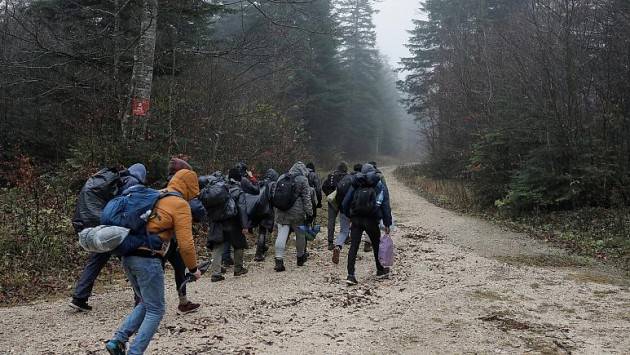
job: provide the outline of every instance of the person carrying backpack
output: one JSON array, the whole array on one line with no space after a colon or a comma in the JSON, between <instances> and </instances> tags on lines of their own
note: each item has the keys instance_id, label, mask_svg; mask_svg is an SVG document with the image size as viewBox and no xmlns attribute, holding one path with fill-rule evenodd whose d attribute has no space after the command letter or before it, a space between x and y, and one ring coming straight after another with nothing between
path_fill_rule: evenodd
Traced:
<instances>
[{"instance_id":1,"label":"person carrying backpack","mask_svg":"<svg viewBox=\"0 0 630 355\"><path fill-rule=\"evenodd\" d=\"M327 197L337 190L337 185L348 173L347 163L343 162L340 162L334 171L329 174L322 185L322 191ZM339 207L328 201L328 228L327 232L328 250L334 250L334 238L336 221L339 214Z\"/></svg>"},{"instance_id":2,"label":"person carrying backpack","mask_svg":"<svg viewBox=\"0 0 630 355\"><path fill-rule=\"evenodd\" d=\"M258 262L261 262L265 260L265 255L268 249L267 242L267 238L273 231L275 217L273 212L273 208L271 208L271 214L260 222L258 228L259 232L254 260ZM270 169L264 174L263 179L260 183L260 190L263 192L267 192L272 190L275 183L278 179L279 175L274 169ZM270 192L267 197L270 198ZM267 202L271 204L271 201Z\"/></svg>"},{"instance_id":3,"label":"person carrying backpack","mask_svg":"<svg viewBox=\"0 0 630 355\"><path fill-rule=\"evenodd\" d=\"M384 268L379 261L379 253L380 231L379 224L381 219L385 228L385 233L389 234L392 221L389 193L386 185L381 182L380 177L373 166L365 163L360 174L357 174L354 184L343 198L342 211L351 218L351 245L348 256L348 274L346 282L349 286L358 284L355 274L355 263L363 232L367 233L372 243L377 272L377 277L388 277L389 269Z\"/></svg>"},{"instance_id":4,"label":"person carrying backpack","mask_svg":"<svg viewBox=\"0 0 630 355\"><path fill-rule=\"evenodd\" d=\"M337 185L337 194L335 198L335 208L339 209L340 223L340 232L334 242L332 261L335 265L339 263L340 255L344 244L346 244L350 235L350 230L351 224L350 217L345 213L341 207L344 198L352 186L355 182L356 177L360 172L362 168L363 164L355 164L353 167L353 171L342 178Z\"/></svg>"},{"instance_id":5,"label":"person carrying backpack","mask_svg":"<svg viewBox=\"0 0 630 355\"><path fill-rule=\"evenodd\" d=\"M226 279L222 274L222 258L225 248L225 244L230 244L234 249L234 276L240 276L245 275L248 271L244 266L244 251L247 247L247 242L246 237L249 233L250 222L246 210L247 207L244 193L241 187L241 182L242 178L241 171L237 168L231 168L228 174L228 181L225 182L225 186L228 190L229 194L226 204L233 206L233 213L229 213L225 219L220 217L210 217L209 236L207 242L207 248L212 251L211 278L211 282L218 282ZM223 211L226 206L219 206ZM208 210L208 214L212 213L212 210Z\"/></svg>"},{"instance_id":6,"label":"person carrying backpack","mask_svg":"<svg viewBox=\"0 0 630 355\"><path fill-rule=\"evenodd\" d=\"M158 328L165 311L163 258L173 236L178 240L179 252L185 265L197 280L202 276L197 267L197 260L192 231L192 214L188 202L199 194L198 177L194 171L183 169L176 172L163 192L167 195L157 201L146 224L146 231L151 235L157 235L162 243L161 247L155 248L144 245L122 256L122 265L135 293L140 296L141 300L123 322L115 333L112 339L106 343L106 350L111 354L125 354L125 344L129 341L129 337L136 334L129 347L128 354L143 354Z\"/></svg>"},{"instance_id":7,"label":"person carrying backpack","mask_svg":"<svg viewBox=\"0 0 630 355\"><path fill-rule=\"evenodd\" d=\"M122 171L107 169L101 170L88 180L80 192L73 224L77 233L86 228L95 227L100 224L100 214L108 201L132 186L145 184L147 172L145 167L142 163L137 163ZM111 251L106 253L90 253L88 260L78 280L69 306L79 311L90 312L92 308L88 303L95 282L102 269L107 263L112 255Z\"/></svg>"},{"instance_id":8,"label":"person carrying backpack","mask_svg":"<svg viewBox=\"0 0 630 355\"><path fill-rule=\"evenodd\" d=\"M302 162L296 162L288 172L280 177L274 186L272 193L272 203L275 209L276 222L278 227L278 234L275 245L275 271L280 272L285 271L284 260L284 255L289 234L292 229L296 235L297 261L297 266L303 266L306 260L305 254L306 234L300 226L304 226L307 220L312 219L313 213L313 209L311 197L311 189L308 182L308 170Z\"/></svg>"}]
</instances>

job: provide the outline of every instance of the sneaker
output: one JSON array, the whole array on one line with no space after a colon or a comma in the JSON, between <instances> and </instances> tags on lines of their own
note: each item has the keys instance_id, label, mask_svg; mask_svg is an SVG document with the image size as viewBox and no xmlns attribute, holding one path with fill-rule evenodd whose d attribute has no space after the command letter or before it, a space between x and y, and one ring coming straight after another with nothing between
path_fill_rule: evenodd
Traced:
<instances>
[{"instance_id":1,"label":"sneaker","mask_svg":"<svg viewBox=\"0 0 630 355\"><path fill-rule=\"evenodd\" d=\"M125 355L126 353L125 344L117 340L110 340L106 343L105 347L109 354L114 355Z\"/></svg>"},{"instance_id":2,"label":"sneaker","mask_svg":"<svg viewBox=\"0 0 630 355\"><path fill-rule=\"evenodd\" d=\"M364 247L363 251L367 253L367 252L371 252L372 250L372 245L370 243L366 242L364 243Z\"/></svg>"},{"instance_id":3,"label":"sneaker","mask_svg":"<svg viewBox=\"0 0 630 355\"><path fill-rule=\"evenodd\" d=\"M337 246L335 247L334 248L332 258L332 262L335 264L339 264L340 255L341 249L341 247Z\"/></svg>"},{"instance_id":4,"label":"sneaker","mask_svg":"<svg viewBox=\"0 0 630 355\"><path fill-rule=\"evenodd\" d=\"M211 282L219 282L225 280L225 277L221 275L212 275L211 278Z\"/></svg>"},{"instance_id":5,"label":"sneaker","mask_svg":"<svg viewBox=\"0 0 630 355\"><path fill-rule=\"evenodd\" d=\"M285 266L284 265L283 259L277 259L276 257L275 261L275 265L274 270L277 272L282 272L286 270Z\"/></svg>"},{"instance_id":6,"label":"sneaker","mask_svg":"<svg viewBox=\"0 0 630 355\"><path fill-rule=\"evenodd\" d=\"M87 300L85 300L73 298L71 302L69 304L70 307L76 310L84 312L88 312L92 310L92 308L87 302Z\"/></svg>"},{"instance_id":7,"label":"sneaker","mask_svg":"<svg viewBox=\"0 0 630 355\"><path fill-rule=\"evenodd\" d=\"M346 284L350 286L357 285L358 283L355 276L349 274L346 280Z\"/></svg>"},{"instance_id":8,"label":"sneaker","mask_svg":"<svg viewBox=\"0 0 630 355\"><path fill-rule=\"evenodd\" d=\"M333 242L329 242L328 245L328 249L329 251L333 251L335 248L334 244Z\"/></svg>"},{"instance_id":9,"label":"sneaker","mask_svg":"<svg viewBox=\"0 0 630 355\"><path fill-rule=\"evenodd\" d=\"M390 270L389 268L385 268L382 270L378 270L377 273L377 278L380 279L385 279L389 278L390 274Z\"/></svg>"},{"instance_id":10,"label":"sneaker","mask_svg":"<svg viewBox=\"0 0 630 355\"><path fill-rule=\"evenodd\" d=\"M248 273L248 270L246 268L242 267L238 268L235 268L234 275L235 276L240 276L244 275Z\"/></svg>"},{"instance_id":11,"label":"sneaker","mask_svg":"<svg viewBox=\"0 0 630 355\"><path fill-rule=\"evenodd\" d=\"M186 314L195 312L200 308L200 304L193 303L189 301L188 303L178 305L178 308L177 313L181 315L185 315Z\"/></svg>"},{"instance_id":12,"label":"sneaker","mask_svg":"<svg viewBox=\"0 0 630 355\"><path fill-rule=\"evenodd\" d=\"M307 260L307 254L305 254L301 257L298 257L297 260L297 266L303 266Z\"/></svg>"}]
</instances>

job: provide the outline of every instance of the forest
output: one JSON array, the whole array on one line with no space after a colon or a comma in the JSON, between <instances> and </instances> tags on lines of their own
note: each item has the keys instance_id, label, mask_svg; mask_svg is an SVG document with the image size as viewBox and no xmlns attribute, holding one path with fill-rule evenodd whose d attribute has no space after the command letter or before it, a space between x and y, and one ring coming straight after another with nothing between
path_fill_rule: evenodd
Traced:
<instances>
[{"instance_id":1,"label":"forest","mask_svg":"<svg viewBox=\"0 0 630 355\"><path fill-rule=\"evenodd\" d=\"M402 133L406 113L396 87L397 75L375 46L374 5L371 0L255 1L163 0L9 0L0 2L0 202L2 210L0 233L2 292L5 296L34 277L24 271L24 264L36 269L35 278L74 269L84 257L76 249L69 222L77 193L87 176L101 167L125 165L140 161L147 166L151 182L165 179L168 160L174 156L183 157L201 172L223 170L242 160L259 173L272 166L281 172L299 159L315 161L319 166L330 168L341 159L365 159L398 155L411 148ZM18 255L24 263L7 261Z\"/></svg>"},{"instance_id":2,"label":"forest","mask_svg":"<svg viewBox=\"0 0 630 355\"><path fill-rule=\"evenodd\" d=\"M585 239L599 247L630 250L628 208L630 204L630 2L622 0L428 0L421 5L428 18L415 20L408 45L411 55L401 61L407 77L398 86L407 94L405 102L409 110L421 124L427 144L428 160L418 173L432 178L461 182L467 188L444 188L465 205L482 210L494 210L512 216L561 214L560 229L579 223L581 232L593 236Z\"/></svg>"}]
</instances>

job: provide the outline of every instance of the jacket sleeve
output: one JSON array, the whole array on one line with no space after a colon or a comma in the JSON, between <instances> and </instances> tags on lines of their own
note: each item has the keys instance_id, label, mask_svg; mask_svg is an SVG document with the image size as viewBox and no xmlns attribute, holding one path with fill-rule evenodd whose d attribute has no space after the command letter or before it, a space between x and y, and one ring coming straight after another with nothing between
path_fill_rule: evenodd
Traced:
<instances>
[{"instance_id":1,"label":"jacket sleeve","mask_svg":"<svg viewBox=\"0 0 630 355\"><path fill-rule=\"evenodd\" d=\"M303 204L304 211L305 213L305 217L309 217L309 218L313 216L313 208L312 203L310 186L308 182L308 179L304 176L302 180L300 192L300 197Z\"/></svg>"},{"instance_id":2,"label":"jacket sleeve","mask_svg":"<svg viewBox=\"0 0 630 355\"><path fill-rule=\"evenodd\" d=\"M260 191L259 184L256 182L252 182L249 178L245 177L244 176L241 180L241 189L245 192L251 194L258 194Z\"/></svg>"},{"instance_id":3,"label":"jacket sleeve","mask_svg":"<svg viewBox=\"0 0 630 355\"><path fill-rule=\"evenodd\" d=\"M173 224L175 235L179 248L179 252L187 268L191 271L196 270L197 266L196 252L192 232L192 215L191 210L187 202L181 200L181 204L178 204L173 213Z\"/></svg>"},{"instance_id":4,"label":"jacket sleeve","mask_svg":"<svg viewBox=\"0 0 630 355\"><path fill-rule=\"evenodd\" d=\"M343 214L350 218L350 206L353 196L355 190L354 186L351 186L346 194L343 198L341 206L341 210Z\"/></svg>"},{"instance_id":5,"label":"jacket sleeve","mask_svg":"<svg viewBox=\"0 0 630 355\"><path fill-rule=\"evenodd\" d=\"M237 203L239 215L239 219L241 223L241 228L245 228L247 229L251 228L251 222L247 213L247 203L246 196L244 192L242 192L239 196L237 201L234 201Z\"/></svg>"},{"instance_id":6,"label":"jacket sleeve","mask_svg":"<svg viewBox=\"0 0 630 355\"><path fill-rule=\"evenodd\" d=\"M383 184L383 190L384 194L383 201L380 207L382 215L383 223L386 227L390 227L392 224L392 218L390 201L388 187L387 189L387 185Z\"/></svg>"},{"instance_id":7,"label":"jacket sleeve","mask_svg":"<svg viewBox=\"0 0 630 355\"><path fill-rule=\"evenodd\" d=\"M193 221L198 223L203 221L205 219L206 215L206 211L203 205L199 199L196 198L191 200L190 199L189 203L191 210Z\"/></svg>"},{"instance_id":8,"label":"jacket sleeve","mask_svg":"<svg viewBox=\"0 0 630 355\"><path fill-rule=\"evenodd\" d=\"M313 174L315 175L314 182L315 180L315 191L317 199L317 204L320 205L322 201L323 198L322 193L322 186L321 181L318 175L317 174Z\"/></svg>"}]
</instances>

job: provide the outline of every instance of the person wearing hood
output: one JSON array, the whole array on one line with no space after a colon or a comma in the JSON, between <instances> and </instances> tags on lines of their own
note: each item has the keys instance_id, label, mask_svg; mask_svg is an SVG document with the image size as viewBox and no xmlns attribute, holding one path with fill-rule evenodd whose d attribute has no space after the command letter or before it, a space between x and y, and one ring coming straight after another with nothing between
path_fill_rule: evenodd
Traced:
<instances>
[{"instance_id":1,"label":"person wearing hood","mask_svg":"<svg viewBox=\"0 0 630 355\"><path fill-rule=\"evenodd\" d=\"M236 208L236 214L225 220L211 222L209 226L209 235L207 241L207 248L212 251L212 263L210 268L212 273L211 282L217 282L222 281L226 278L222 275L222 255L225 249L225 244L231 245L234 249L234 276L241 276L247 274L248 270L244 266L244 251L247 247L247 240L245 236L249 234L250 222L247 213L247 207L245 195L240 185L242 177L240 169L236 168L229 169L227 186L229 190L230 198L234 201Z\"/></svg>"},{"instance_id":2,"label":"person wearing hood","mask_svg":"<svg viewBox=\"0 0 630 355\"><path fill-rule=\"evenodd\" d=\"M197 267L197 260L192 231L192 215L188 202L199 194L198 178L195 172L187 169L183 169L176 172L169 182L165 192L174 192L181 196L169 195L160 199L156 204L153 213L147 224L147 232L159 236L163 246L157 250L148 247L142 246L131 253L122 257L122 265L135 293L140 296L140 301L123 322L115 333L113 338L106 343L106 349L111 354L125 354L125 345L133 334L138 333L129 345L128 354L142 354L146 350L162 319L165 312L164 281L164 272L162 260L168 249L170 241L174 238L178 240L179 252L185 265L197 280L202 276Z\"/></svg>"},{"instance_id":3,"label":"person wearing hood","mask_svg":"<svg viewBox=\"0 0 630 355\"><path fill-rule=\"evenodd\" d=\"M349 220L345 224L344 216L339 213L339 207L332 202L328 201L328 227L327 232L328 250L334 250L335 230L337 216L340 215L340 224L343 232L345 225L348 227L344 230L349 230ZM337 185L348 173L348 167L346 162L340 162L337 166L335 170L328 175L322 186L322 192L328 196L337 190Z\"/></svg>"},{"instance_id":4,"label":"person wearing hood","mask_svg":"<svg viewBox=\"0 0 630 355\"><path fill-rule=\"evenodd\" d=\"M304 231L299 227L305 225L306 221L312 219L313 211L311 188L308 182L308 170L302 162L296 162L292 167L287 174L282 175L274 186L272 194L274 196L278 188L278 184L283 180L290 179L293 187L295 201L288 210L281 210L276 207L275 210L276 223L278 227L278 234L275 245L275 270L278 272L285 271L284 260L284 255L287 242L290 231L293 230L296 234L297 262L297 266L303 266L306 260L305 254L306 236Z\"/></svg>"},{"instance_id":5,"label":"person wearing hood","mask_svg":"<svg viewBox=\"0 0 630 355\"><path fill-rule=\"evenodd\" d=\"M270 214L265 218L259 222L258 231L259 232L254 260L258 262L261 262L265 260L265 255L268 249L267 242L267 237L272 233L274 225L274 217L273 208L269 208ZM278 180L279 174L273 169L269 169L264 175L262 180L260 183L260 188L261 194L263 194L269 204L270 192L273 187L273 184Z\"/></svg>"},{"instance_id":6,"label":"person wearing hood","mask_svg":"<svg viewBox=\"0 0 630 355\"><path fill-rule=\"evenodd\" d=\"M360 174L357 174L354 184L343 198L342 210L351 220L351 246L348 255L348 276L346 281L347 285L357 285L357 280L355 274L355 263L363 232L366 232L372 243L378 278L389 276L389 269L384 268L380 263L378 258L380 238L380 229L379 224L382 219L385 231L389 235L392 219L388 188L382 182L374 167L369 164L364 164Z\"/></svg>"},{"instance_id":7,"label":"person wearing hood","mask_svg":"<svg viewBox=\"0 0 630 355\"><path fill-rule=\"evenodd\" d=\"M103 267L106 265L113 253L91 253L89 257L88 261L77 282L73 296L69 306L80 311L89 311L93 309L88 303L89 297L91 296L94 284ZM135 163L127 169L120 172L121 178L121 186L119 189L119 195L129 188L136 185L142 185L146 184L147 171L144 165L140 163ZM96 227L96 225L92 225L87 227Z\"/></svg>"},{"instance_id":8,"label":"person wearing hood","mask_svg":"<svg viewBox=\"0 0 630 355\"><path fill-rule=\"evenodd\" d=\"M186 276L186 266L179 252L178 247L177 238L173 238L164 259L170 263L173 269L178 297L178 301L177 313L183 315L197 311L201 305L193 302L188 299L186 286L184 283ZM188 201L191 211L193 222L202 222L206 215L205 209L200 201L196 197ZM168 179L169 183L177 172L181 170L193 170L187 161L176 158L172 158L168 167ZM200 177L198 180L199 189L201 189L204 180Z\"/></svg>"}]
</instances>

